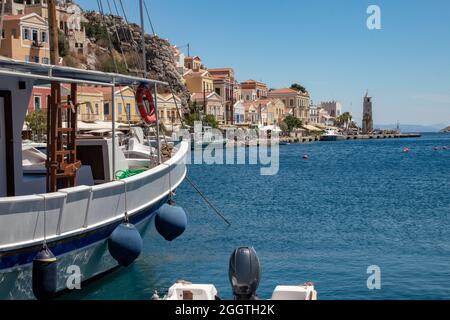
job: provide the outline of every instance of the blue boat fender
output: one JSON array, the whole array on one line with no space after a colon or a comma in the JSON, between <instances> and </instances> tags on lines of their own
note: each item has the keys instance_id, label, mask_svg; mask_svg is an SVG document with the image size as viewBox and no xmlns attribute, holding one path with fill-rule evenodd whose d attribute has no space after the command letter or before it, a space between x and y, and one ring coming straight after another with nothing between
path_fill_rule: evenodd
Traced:
<instances>
[{"instance_id":1,"label":"blue boat fender","mask_svg":"<svg viewBox=\"0 0 450 320\"><path fill-rule=\"evenodd\" d=\"M162 237L168 241L172 241L176 239L183 234L187 227L187 216L183 208L175 206L173 202L168 203L170 204L165 204L159 209L155 218L155 226L157 230Z\"/></svg>"},{"instance_id":2,"label":"blue boat fender","mask_svg":"<svg viewBox=\"0 0 450 320\"><path fill-rule=\"evenodd\" d=\"M141 236L139 232L133 224L127 223L122 223L113 231L108 240L108 249L112 257L123 267L127 267L133 263L140 255L142 251L143 245L143 241Z\"/></svg>"},{"instance_id":3,"label":"blue boat fender","mask_svg":"<svg viewBox=\"0 0 450 320\"><path fill-rule=\"evenodd\" d=\"M39 300L48 300L54 297L54 296L57 291L57 259L54 254L50 251L45 244L43 247L37 254L33 260L32 275L32 288L34 296Z\"/></svg>"}]
</instances>

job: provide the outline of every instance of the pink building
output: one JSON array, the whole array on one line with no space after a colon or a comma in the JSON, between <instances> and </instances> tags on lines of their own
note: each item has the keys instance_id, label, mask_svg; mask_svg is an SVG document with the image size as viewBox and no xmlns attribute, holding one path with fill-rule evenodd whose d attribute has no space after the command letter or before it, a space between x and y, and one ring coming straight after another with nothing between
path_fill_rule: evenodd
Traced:
<instances>
[{"instance_id":1,"label":"pink building","mask_svg":"<svg viewBox=\"0 0 450 320\"><path fill-rule=\"evenodd\" d=\"M28 112L33 112L35 111L47 109L48 99L49 94L50 95L51 91L50 87L41 86L36 86L34 87L33 88L31 98L29 102L28 108Z\"/></svg>"}]
</instances>

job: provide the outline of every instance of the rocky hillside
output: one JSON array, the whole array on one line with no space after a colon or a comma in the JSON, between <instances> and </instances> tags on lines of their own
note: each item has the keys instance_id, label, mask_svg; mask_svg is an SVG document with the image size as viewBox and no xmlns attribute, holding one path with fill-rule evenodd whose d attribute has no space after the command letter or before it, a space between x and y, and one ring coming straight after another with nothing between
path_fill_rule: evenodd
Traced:
<instances>
[{"instance_id":1,"label":"rocky hillside","mask_svg":"<svg viewBox=\"0 0 450 320\"><path fill-rule=\"evenodd\" d=\"M448 126L448 127L442 130L441 132L448 133L450 133L450 126Z\"/></svg>"},{"instance_id":2,"label":"rocky hillside","mask_svg":"<svg viewBox=\"0 0 450 320\"><path fill-rule=\"evenodd\" d=\"M142 71L141 28L135 24L126 24L124 20L120 17L114 16L102 16L94 12L86 12L85 16L88 22L84 24L89 42L88 55L80 56L73 52L69 54L66 60L68 64L83 68L108 72L115 72L117 67L119 73L143 76ZM183 106L183 110L186 110L187 104L189 97L189 93L183 83L181 75L177 72L174 55L171 44L166 40L146 34L145 39L146 44L148 77L167 82L171 85L159 90L169 92L172 90L181 98ZM109 37L113 45L113 50L110 50L110 44ZM116 61L116 66L112 58Z\"/></svg>"}]
</instances>

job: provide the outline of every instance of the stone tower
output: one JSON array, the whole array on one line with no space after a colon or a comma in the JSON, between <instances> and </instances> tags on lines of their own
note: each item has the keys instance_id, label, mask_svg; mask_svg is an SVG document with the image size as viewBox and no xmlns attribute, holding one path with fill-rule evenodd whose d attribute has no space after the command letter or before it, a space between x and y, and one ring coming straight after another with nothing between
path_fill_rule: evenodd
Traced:
<instances>
[{"instance_id":1,"label":"stone tower","mask_svg":"<svg viewBox=\"0 0 450 320\"><path fill-rule=\"evenodd\" d=\"M373 114L372 99L373 98L368 96L368 92L367 92L364 98L363 109L363 122L362 127L363 133L369 133L373 131Z\"/></svg>"}]
</instances>

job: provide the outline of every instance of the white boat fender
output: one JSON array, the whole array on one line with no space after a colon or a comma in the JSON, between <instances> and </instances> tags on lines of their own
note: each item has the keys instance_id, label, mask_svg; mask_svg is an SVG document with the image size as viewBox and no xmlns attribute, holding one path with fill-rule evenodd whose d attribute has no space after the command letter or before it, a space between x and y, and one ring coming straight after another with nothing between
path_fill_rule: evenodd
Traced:
<instances>
[{"instance_id":1,"label":"white boat fender","mask_svg":"<svg viewBox=\"0 0 450 320\"><path fill-rule=\"evenodd\" d=\"M47 300L53 298L57 290L57 259L47 246L48 245L44 244L41 250L37 254L33 260L32 275L32 288L34 296L39 300Z\"/></svg>"}]
</instances>

